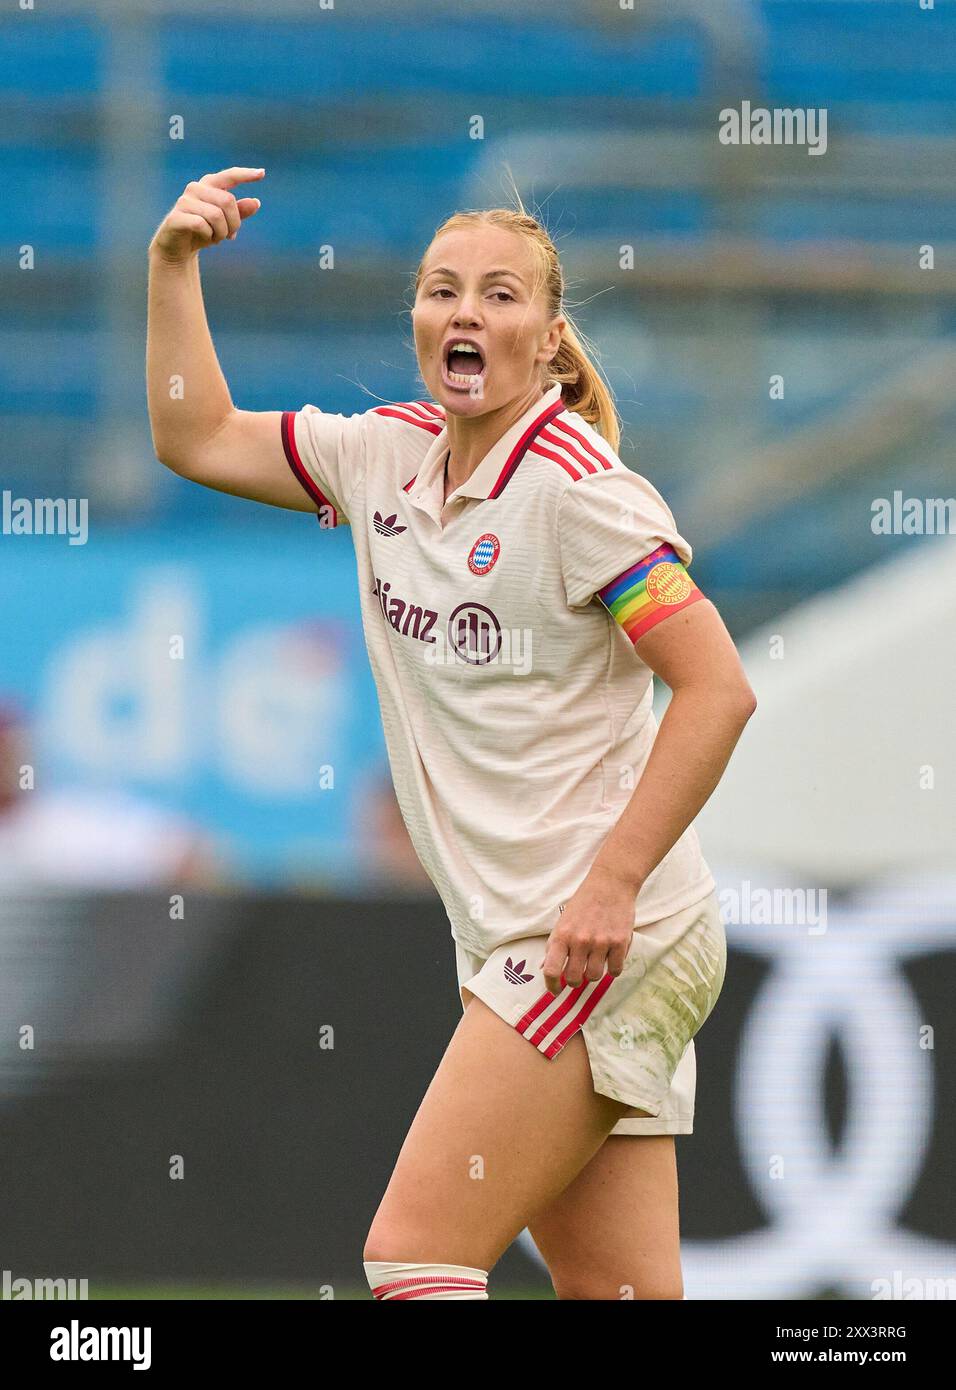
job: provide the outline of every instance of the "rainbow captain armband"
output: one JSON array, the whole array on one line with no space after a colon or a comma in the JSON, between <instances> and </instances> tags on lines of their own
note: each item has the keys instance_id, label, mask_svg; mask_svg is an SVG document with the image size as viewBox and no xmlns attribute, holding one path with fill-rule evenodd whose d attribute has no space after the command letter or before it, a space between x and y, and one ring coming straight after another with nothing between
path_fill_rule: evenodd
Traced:
<instances>
[{"instance_id":1,"label":"rainbow captain armband","mask_svg":"<svg viewBox=\"0 0 956 1390\"><path fill-rule=\"evenodd\" d=\"M620 625L631 642L635 643L658 622L703 597L673 547L664 543L598 591L597 596Z\"/></svg>"}]
</instances>

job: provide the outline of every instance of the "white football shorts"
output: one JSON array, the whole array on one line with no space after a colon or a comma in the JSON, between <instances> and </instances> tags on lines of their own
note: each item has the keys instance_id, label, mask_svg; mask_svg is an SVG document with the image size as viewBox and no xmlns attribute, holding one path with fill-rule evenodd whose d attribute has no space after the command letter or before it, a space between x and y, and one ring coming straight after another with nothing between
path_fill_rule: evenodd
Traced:
<instances>
[{"instance_id":1,"label":"white football shorts","mask_svg":"<svg viewBox=\"0 0 956 1390\"><path fill-rule=\"evenodd\" d=\"M506 943L484 958L455 944L459 990L467 988L551 1060L579 1030L585 1039L595 1090L649 1114L619 1119L612 1134L688 1134L692 1132L697 1079L694 1037L714 1007L725 979L727 945L716 889L701 901L654 923L636 927L622 973L551 994L545 987L541 971L548 937L534 936Z\"/></svg>"}]
</instances>

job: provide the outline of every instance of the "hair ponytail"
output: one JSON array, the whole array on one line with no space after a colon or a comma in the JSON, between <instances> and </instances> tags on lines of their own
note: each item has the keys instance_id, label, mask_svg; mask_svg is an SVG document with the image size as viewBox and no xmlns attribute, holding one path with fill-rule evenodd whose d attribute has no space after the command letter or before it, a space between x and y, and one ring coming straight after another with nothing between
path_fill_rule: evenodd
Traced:
<instances>
[{"instance_id":1,"label":"hair ponytail","mask_svg":"<svg viewBox=\"0 0 956 1390\"><path fill-rule=\"evenodd\" d=\"M567 321L558 350L548 367L550 379L562 383L562 398L567 408L579 414L599 432L614 451L618 451L620 440L620 427L618 414L610 391L581 340L579 333L566 311L562 315Z\"/></svg>"}]
</instances>

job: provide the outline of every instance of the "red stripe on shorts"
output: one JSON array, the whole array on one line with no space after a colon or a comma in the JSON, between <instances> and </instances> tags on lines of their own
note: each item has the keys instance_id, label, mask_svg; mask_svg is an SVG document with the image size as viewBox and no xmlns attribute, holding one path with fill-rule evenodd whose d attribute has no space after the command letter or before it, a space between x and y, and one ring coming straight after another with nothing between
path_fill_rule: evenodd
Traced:
<instances>
[{"instance_id":1,"label":"red stripe on shorts","mask_svg":"<svg viewBox=\"0 0 956 1390\"><path fill-rule=\"evenodd\" d=\"M521 1019L515 1025L516 1030L524 1035L526 1029L542 1011L558 997L548 991L544 993Z\"/></svg>"},{"instance_id":2,"label":"red stripe on shorts","mask_svg":"<svg viewBox=\"0 0 956 1390\"><path fill-rule=\"evenodd\" d=\"M552 1059L559 1052L570 1038L583 1024L612 982L615 977L610 974L606 974L575 1017L549 1045L545 1052L545 1056Z\"/></svg>"},{"instance_id":3,"label":"red stripe on shorts","mask_svg":"<svg viewBox=\"0 0 956 1390\"><path fill-rule=\"evenodd\" d=\"M579 986L574 988L562 1004L545 1018L530 1040L535 1047L551 1032L553 1028L577 1002L587 989L594 983L590 981L585 981Z\"/></svg>"},{"instance_id":4,"label":"red stripe on shorts","mask_svg":"<svg viewBox=\"0 0 956 1390\"><path fill-rule=\"evenodd\" d=\"M556 1009L546 1012L558 997L548 992L542 995L515 1025L515 1029L537 1047L569 1011L573 1009L590 987L595 986L583 1005L561 1032L543 1051L549 1059L557 1055L574 1033L582 1026L616 977L608 973L598 982L586 981L571 991L567 998ZM529 1037L528 1029L542 1014L546 1014L535 1032Z\"/></svg>"}]
</instances>

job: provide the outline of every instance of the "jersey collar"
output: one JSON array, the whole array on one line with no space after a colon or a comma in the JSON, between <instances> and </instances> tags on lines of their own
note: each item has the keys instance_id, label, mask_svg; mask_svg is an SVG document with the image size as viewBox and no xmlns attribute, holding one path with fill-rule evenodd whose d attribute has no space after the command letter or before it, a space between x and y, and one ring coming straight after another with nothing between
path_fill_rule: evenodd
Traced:
<instances>
[{"instance_id":1,"label":"jersey collar","mask_svg":"<svg viewBox=\"0 0 956 1390\"><path fill-rule=\"evenodd\" d=\"M465 496L484 500L500 496L536 436L564 407L561 397L561 383L554 383L494 445L469 478L455 489L448 497ZM434 439L416 476L404 485L413 501L443 487L445 457L448 450L448 433L446 425Z\"/></svg>"}]
</instances>

